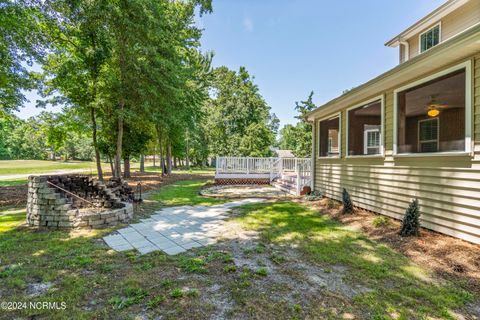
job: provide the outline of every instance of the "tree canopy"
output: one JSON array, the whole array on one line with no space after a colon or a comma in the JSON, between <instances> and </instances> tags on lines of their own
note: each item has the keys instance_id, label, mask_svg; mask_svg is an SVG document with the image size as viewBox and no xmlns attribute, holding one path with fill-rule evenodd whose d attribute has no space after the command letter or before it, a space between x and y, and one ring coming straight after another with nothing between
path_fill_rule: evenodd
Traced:
<instances>
[{"instance_id":1,"label":"tree canopy","mask_svg":"<svg viewBox=\"0 0 480 320\"><path fill-rule=\"evenodd\" d=\"M195 22L195 16L212 13L212 0L138 0L44 1L36 0L0 1L0 58L0 95L1 107L0 130L0 157L4 159L41 159L62 157L66 159L96 159L99 178L103 177L101 161L110 161L114 177L129 176L129 159L143 159L145 155L157 154L164 173L169 173L176 163L204 165L217 155L260 156L271 156L279 124L278 118L272 113L247 69L241 66L237 72L224 67L212 68L213 53L200 50L202 31ZM24 91L37 89L43 98L36 105L48 109L50 105L62 106L62 112L54 113L46 111L37 116L22 120L11 114L25 103ZM33 72L33 62L41 66L41 72Z\"/></svg>"}]
</instances>

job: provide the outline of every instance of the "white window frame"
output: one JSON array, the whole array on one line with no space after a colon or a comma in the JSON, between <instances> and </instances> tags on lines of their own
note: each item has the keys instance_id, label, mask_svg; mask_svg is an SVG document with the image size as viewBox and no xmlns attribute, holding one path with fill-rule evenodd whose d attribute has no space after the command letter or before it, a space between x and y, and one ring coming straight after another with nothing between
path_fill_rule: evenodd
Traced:
<instances>
[{"instance_id":1,"label":"white window frame","mask_svg":"<svg viewBox=\"0 0 480 320\"><path fill-rule=\"evenodd\" d=\"M337 113L317 120L317 131L318 129L317 137L318 141L317 142L317 151L316 153L317 159L337 159L341 158L342 154L342 116L341 111ZM321 142L320 135L321 132L320 127L320 122L322 121L335 119L336 118L340 119L339 120L338 141L338 148L339 150L338 155L330 156L321 156L319 155L320 147L320 140Z\"/></svg>"},{"instance_id":2,"label":"white window frame","mask_svg":"<svg viewBox=\"0 0 480 320\"><path fill-rule=\"evenodd\" d=\"M381 129L379 128L375 128L377 129L370 129L364 130L364 154L362 155L379 155L382 152L381 147L381 142L382 138L381 133ZM368 133L372 133L371 132L379 133L379 142L378 146L370 147L368 145ZM380 153L372 154L368 154L368 149L371 148L378 148L380 152Z\"/></svg>"},{"instance_id":3,"label":"white window frame","mask_svg":"<svg viewBox=\"0 0 480 320\"><path fill-rule=\"evenodd\" d=\"M420 33L418 37L418 53L420 54L428 51L436 46L442 42L442 26L441 21L426 30ZM424 51L421 50L421 36L431 31L438 26L439 28L439 40L438 44Z\"/></svg>"},{"instance_id":4,"label":"white window frame","mask_svg":"<svg viewBox=\"0 0 480 320\"><path fill-rule=\"evenodd\" d=\"M384 142L384 125L385 103L385 95L380 95L350 107L346 111L346 115L347 119L346 126L346 158L365 157L385 157ZM349 115L349 111L369 104L380 100L381 106L381 113L380 136L380 154L374 154L370 155L366 154L360 155L349 155L349 121L350 123Z\"/></svg>"},{"instance_id":5,"label":"white window frame","mask_svg":"<svg viewBox=\"0 0 480 320\"><path fill-rule=\"evenodd\" d=\"M422 143L435 142L437 143L437 150L441 149L440 148L440 140L439 142L440 134L440 122L438 117L434 118L430 118L426 119L418 120L417 127L418 125L417 136L417 140L418 142L417 149L421 154L421 145ZM420 125L422 122L435 121L433 120L437 121L437 139L435 140L420 140ZM438 150L436 153L439 152Z\"/></svg>"},{"instance_id":6,"label":"white window frame","mask_svg":"<svg viewBox=\"0 0 480 320\"><path fill-rule=\"evenodd\" d=\"M405 85L394 90L393 131L393 157L414 157L437 156L462 155L472 155L472 138L473 134L472 129L472 60L468 60L464 62L443 70L424 78ZM399 93L408 89L436 79L451 73L465 68L465 147L465 151L450 151L426 153L398 153L398 93Z\"/></svg>"}]
</instances>

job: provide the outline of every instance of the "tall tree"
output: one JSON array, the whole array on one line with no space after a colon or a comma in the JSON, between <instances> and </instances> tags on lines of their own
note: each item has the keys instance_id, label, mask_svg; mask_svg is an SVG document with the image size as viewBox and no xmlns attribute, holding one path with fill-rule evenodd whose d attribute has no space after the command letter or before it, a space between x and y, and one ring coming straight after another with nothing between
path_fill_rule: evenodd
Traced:
<instances>
[{"instance_id":1,"label":"tall tree","mask_svg":"<svg viewBox=\"0 0 480 320\"><path fill-rule=\"evenodd\" d=\"M0 0L0 117L4 117L5 114L18 109L26 100L22 89L33 89L35 82L26 66L32 66L35 61L40 61L45 48L44 48L46 41L41 30L45 17L34 2L20 0L18 1Z\"/></svg>"},{"instance_id":2,"label":"tall tree","mask_svg":"<svg viewBox=\"0 0 480 320\"><path fill-rule=\"evenodd\" d=\"M264 143L252 143L252 141L270 141L273 146L275 132L277 125L276 117L270 114L270 108L259 93L259 89L246 69L242 66L237 73L223 66L214 70L214 78L211 93L211 97L206 106L207 117L205 128L210 137L210 147L212 155L247 156L257 154L267 156L271 153L264 148ZM261 134L261 137L253 137L254 134ZM254 127L255 133L251 131Z\"/></svg>"}]
</instances>

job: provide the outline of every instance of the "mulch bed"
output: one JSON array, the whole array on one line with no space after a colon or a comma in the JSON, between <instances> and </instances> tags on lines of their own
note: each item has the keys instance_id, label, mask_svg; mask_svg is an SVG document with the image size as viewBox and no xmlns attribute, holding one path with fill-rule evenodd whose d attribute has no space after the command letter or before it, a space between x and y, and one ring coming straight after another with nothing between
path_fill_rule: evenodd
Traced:
<instances>
[{"instance_id":1,"label":"mulch bed","mask_svg":"<svg viewBox=\"0 0 480 320\"><path fill-rule=\"evenodd\" d=\"M306 202L308 205L342 223L363 231L370 238L386 244L407 256L416 263L432 270L441 277L455 282L456 284L473 293L480 297L480 245L476 245L465 241L422 228L419 237L402 237L398 234L401 225L401 221L386 217L388 222L385 226L374 227L373 220L381 215L361 209L357 208L353 214L342 214L339 207L328 209L328 199L323 199L319 201Z\"/></svg>"}]
</instances>

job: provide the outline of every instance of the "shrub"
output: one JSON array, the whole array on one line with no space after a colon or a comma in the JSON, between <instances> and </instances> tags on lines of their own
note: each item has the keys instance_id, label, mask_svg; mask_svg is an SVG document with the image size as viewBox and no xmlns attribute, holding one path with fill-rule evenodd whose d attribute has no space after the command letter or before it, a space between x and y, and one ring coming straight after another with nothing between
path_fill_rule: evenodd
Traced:
<instances>
[{"instance_id":1,"label":"shrub","mask_svg":"<svg viewBox=\"0 0 480 320\"><path fill-rule=\"evenodd\" d=\"M353 212L354 211L353 204L351 200L350 196L348 192L345 188L343 188L342 195L343 208L342 213L344 214L348 214Z\"/></svg>"},{"instance_id":2,"label":"shrub","mask_svg":"<svg viewBox=\"0 0 480 320\"><path fill-rule=\"evenodd\" d=\"M377 216L379 217L375 217L372 222L373 226L377 228L379 227L388 225L389 222L388 218L387 218L383 216Z\"/></svg>"},{"instance_id":3,"label":"shrub","mask_svg":"<svg viewBox=\"0 0 480 320\"><path fill-rule=\"evenodd\" d=\"M400 233L401 236L418 236L420 224L419 223L419 218L420 214L418 200L414 199L409 205L405 212L404 219L403 217Z\"/></svg>"}]
</instances>

